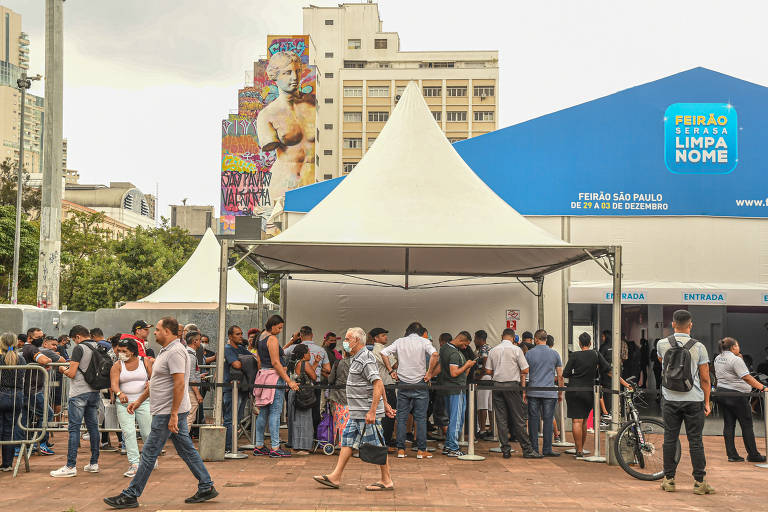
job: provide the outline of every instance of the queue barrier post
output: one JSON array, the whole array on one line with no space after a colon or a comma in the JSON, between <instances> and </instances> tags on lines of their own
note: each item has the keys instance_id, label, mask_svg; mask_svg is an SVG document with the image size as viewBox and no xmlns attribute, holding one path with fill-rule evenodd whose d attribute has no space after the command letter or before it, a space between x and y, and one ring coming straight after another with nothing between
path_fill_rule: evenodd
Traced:
<instances>
[{"instance_id":1,"label":"queue barrier post","mask_svg":"<svg viewBox=\"0 0 768 512\"><path fill-rule=\"evenodd\" d=\"M247 455L239 452L238 447L238 434L239 426L238 411L239 407L238 386L238 381L233 382L232 405L232 451L229 453L225 453L224 457L227 459L240 459L247 458Z\"/></svg>"},{"instance_id":2,"label":"queue barrier post","mask_svg":"<svg viewBox=\"0 0 768 512\"><path fill-rule=\"evenodd\" d=\"M768 453L768 390L763 390L763 415L765 434L765 439L764 437L765 445L765 453ZM759 463L761 464L756 464L756 467L768 469L768 464L764 463Z\"/></svg>"},{"instance_id":3,"label":"queue barrier post","mask_svg":"<svg viewBox=\"0 0 768 512\"><path fill-rule=\"evenodd\" d=\"M485 457L475 454L474 448L475 428L475 391L476 385L473 383L469 385L469 419L468 432L469 446L467 455L462 455L458 457L459 460L474 461L480 461L485 460Z\"/></svg>"},{"instance_id":4,"label":"queue barrier post","mask_svg":"<svg viewBox=\"0 0 768 512\"><path fill-rule=\"evenodd\" d=\"M589 462L603 463L607 462L606 457L600 455L600 430L596 412L600 410L600 385L594 385L594 398L593 411L595 428L594 431L594 454L588 457L584 457L582 460Z\"/></svg>"},{"instance_id":5,"label":"queue barrier post","mask_svg":"<svg viewBox=\"0 0 768 512\"><path fill-rule=\"evenodd\" d=\"M566 441L565 428L566 421L565 410L565 401L561 400L559 403L560 434L558 441L552 443L552 445L556 447L574 447L576 444ZM570 450L566 450L566 454L570 452Z\"/></svg>"}]
</instances>

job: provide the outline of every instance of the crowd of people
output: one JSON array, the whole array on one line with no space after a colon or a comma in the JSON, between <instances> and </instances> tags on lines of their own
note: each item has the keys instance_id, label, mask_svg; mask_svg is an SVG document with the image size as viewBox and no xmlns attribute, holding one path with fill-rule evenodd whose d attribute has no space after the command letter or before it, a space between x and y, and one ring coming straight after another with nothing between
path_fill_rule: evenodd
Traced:
<instances>
[{"instance_id":1,"label":"crowd of people","mask_svg":"<svg viewBox=\"0 0 768 512\"><path fill-rule=\"evenodd\" d=\"M310 455L321 443L341 450L334 471L314 478L319 484L338 489L347 461L361 445L378 445L397 458L409 457L409 445L417 459L433 459L427 440L442 440L442 456L461 457L461 441L491 439L495 427L503 458L511 458L511 442L519 443L523 458L559 457L552 444L563 427L554 415L558 402L565 400L578 458L583 454L594 402L593 384L609 385L612 378L610 333L604 331L599 351L587 332L577 337L580 350L569 354L566 365L553 347L555 339L542 329L517 335L513 329L504 329L499 342L491 347L485 330L440 333L435 344L427 328L417 321L410 324L402 337L390 342L387 328L350 328L343 337L329 331L316 343L311 326L303 326L281 346L279 339L286 322L276 314L260 329L229 326L224 350L222 415L227 434L225 451L233 451L234 410L238 419L252 413L244 408L249 402L255 415L253 455L275 458ZM130 484L120 495L104 500L116 508L134 507L169 437L198 481L198 492L186 502L201 502L217 496L213 483L193 443L197 426L206 422L202 404L208 390L206 365L216 362L217 354L208 348L209 339L193 324L182 326L170 316L158 321L153 336L162 349L156 354L147 343L152 325L139 319L128 333L119 333L106 340L101 329L74 325L67 336L52 339L35 327L23 335L0 335L0 440L22 440L24 435L15 425L21 414L23 425L39 426L44 418L61 421L61 402L66 399L68 436L66 464L50 473L55 478L76 476L80 439L90 440L90 458L82 471L98 473L100 450L120 449L127 457ZM723 338L720 353L711 365L705 346L690 337L692 317L683 309L674 313L674 335L657 341L645 361L642 356L647 347L622 340L620 384L648 384L648 370L663 367L654 378L663 395L661 407L665 425L663 490L674 491L676 460L673 453L681 427L685 423L698 495L715 492L704 479L706 465L702 440L704 417L710 413L712 389L731 393L716 400L724 419L724 438L729 462L744 461L735 448L735 423L740 423L748 461L765 462L755 444L749 391L766 387L753 377L735 339ZM49 407L44 408L44 385L37 372L2 370L2 366L27 364L57 368ZM118 448L112 448L109 431L99 431L111 403L119 425ZM468 383L477 383L475 432L468 432ZM394 487L388 463L381 465L381 479L365 488L370 491L387 491ZM3 444L1 470L9 471L19 446ZM53 436L46 432L34 447L42 455L53 455ZM670 368L688 367L685 387ZM280 440L280 423L285 408L288 439ZM610 412L610 400L600 400L602 423ZM235 403L234 385L240 390ZM88 433L80 436L83 422Z\"/></svg>"}]
</instances>

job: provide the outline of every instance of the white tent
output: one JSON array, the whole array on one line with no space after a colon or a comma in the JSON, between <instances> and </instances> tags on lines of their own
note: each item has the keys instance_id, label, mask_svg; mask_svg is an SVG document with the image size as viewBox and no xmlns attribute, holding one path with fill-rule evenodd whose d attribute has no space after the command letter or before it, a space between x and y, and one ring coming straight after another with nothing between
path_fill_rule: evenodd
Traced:
<instances>
[{"instance_id":1,"label":"white tent","mask_svg":"<svg viewBox=\"0 0 768 512\"><path fill-rule=\"evenodd\" d=\"M128 303L125 308L158 307L158 303L177 307L181 305L191 305L214 308L218 302L219 286L219 269L221 249L220 245L210 227L205 233L194 252L178 272L168 281L153 293L141 299L136 303ZM257 303L258 295L257 290L247 282L235 268L229 268L228 273L227 300L228 304L238 304L251 305ZM268 300L264 299L264 305L273 305Z\"/></svg>"},{"instance_id":2,"label":"white tent","mask_svg":"<svg viewBox=\"0 0 768 512\"><path fill-rule=\"evenodd\" d=\"M412 81L406 89L379 137L354 170L340 185L300 221L271 240L237 242L252 249L253 260L261 269L272 272L307 273L392 274L434 276L455 275L537 277L581 261L607 254L606 247L574 247L539 228L519 214L491 190L467 165L456 152L436 123L417 86ZM541 193L545 191L524 191L521 193Z\"/></svg>"}]
</instances>

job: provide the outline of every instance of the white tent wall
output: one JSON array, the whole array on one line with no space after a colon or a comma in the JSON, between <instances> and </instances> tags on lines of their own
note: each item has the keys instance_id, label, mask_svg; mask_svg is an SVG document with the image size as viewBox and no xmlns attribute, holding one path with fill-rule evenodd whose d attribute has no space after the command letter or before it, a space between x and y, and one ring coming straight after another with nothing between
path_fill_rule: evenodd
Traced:
<instances>
[{"instance_id":1,"label":"white tent wall","mask_svg":"<svg viewBox=\"0 0 768 512\"><path fill-rule=\"evenodd\" d=\"M489 334L489 340L493 346L500 340L502 330L506 327L506 309L520 309L521 318L517 331L535 330L537 318L537 298L515 280L507 280L509 284L468 286L428 289L408 289L359 285L357 279L338 276L302 275L288 280L287 295L287 333L296 332L303 324L313 327L316 342L320 342L324 333L330 330L341 336L347 328L359 326L367 331L375 327L382 327L390 331L390 340L401 337L410 321L419 321L428 329L436 345L438 336L444 331L455 335L462 330L473 331L484 328ZM402 284L402 277L365 276L381 281ZM410 279L412 285L440 280L441 278L422 277ZM470 280L460 284L478 283L483 280ZM491 282L502 282L500 278Z\"/></svg>"}]
</instances>

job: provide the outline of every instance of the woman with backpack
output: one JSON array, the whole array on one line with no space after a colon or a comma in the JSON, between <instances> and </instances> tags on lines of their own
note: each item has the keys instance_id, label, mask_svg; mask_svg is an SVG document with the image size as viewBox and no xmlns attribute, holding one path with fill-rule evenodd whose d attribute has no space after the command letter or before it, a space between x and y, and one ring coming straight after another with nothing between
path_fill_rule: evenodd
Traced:
<instances>
[{"instance_id":1,"label":"woman with backpack","mask_svg":"<svg viewBox=\"0 0 768 512\"><path fill-rule=\"evenodd\" d=\"M727 337L720 341L721 353L714 359L714 368L717 381L717 392L741 392L744 396L721 396L717 398L723 415L723 435L729 462L743 462L744 458L740 456L736 450L735 441L735 427L737 420L741 427L744 444L748 454L747 458L748 462L766 462L766 457L760 454L756 444L753 427L752 413L749 403L749 394L753 388L759 391L764 391L766 387L752 377L740 354L739 342L733 338Z\"/></svg>"},{"instance_id":2,"label":"woman with backpack","mask_svg":"<svg viewBox=\"0 0 768 512\"><path fill-rule=\"evenodd\" d=\"M152 373L152 361L139 355L138 343L132 339L123 339L118 341L115 351L118 359L112 367L110 375L111 379L111 390L114 394L118 419L126 448L128 461L130 465L124 476L131 478L136 474L140 458L136 433L136 423L138 423L142 438L145 442L150 435L152 419L150 412L149 399L142 402L135 410L133 414L129 413L127 409L128 405L133 402L144 392Z\"/></svg>"},{"instance_id":3,"label":"woman with backpack","mask_svg":"<svg viewBox=\"0 0 768 512\"><path fill-rule=\"evenodd\" d=\"M299 390L290 390L288 394L287 410L288 424L288 443L297 455L309 455L313 448L314 438L312 411L316 398L312 384L316 379L316 369L322 359L322 355L318 354L312 363L309 348L304 344L298 344L291 354L291 360L289 366L294 379L299 385Z\"/></svg>"}]
</instances>

